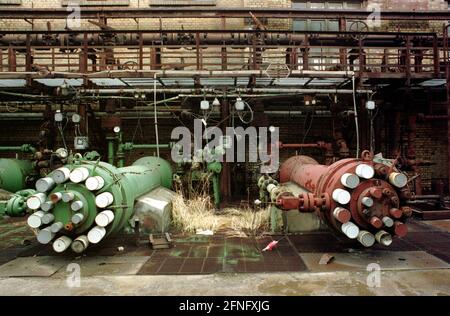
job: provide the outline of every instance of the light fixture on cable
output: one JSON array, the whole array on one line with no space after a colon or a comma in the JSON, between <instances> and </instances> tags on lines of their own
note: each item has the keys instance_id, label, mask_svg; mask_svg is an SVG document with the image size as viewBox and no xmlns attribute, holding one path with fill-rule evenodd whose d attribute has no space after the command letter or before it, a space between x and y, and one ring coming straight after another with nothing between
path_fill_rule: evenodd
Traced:
<instances>
[{"instance_id":1,"label":"light fixture on cable","mask_svg":"<svg viewBox=\"0 0 450 316\"><path fill-rule=\"evenodd\" d=\"M243 98L238 97L236 100L235 105L235 109L238 111L243 111L245 107L245 104L243 100L241 99Z\"/></svg>"},{"instance_id":2,"label":"light fixture on cable","mask_svg":"<svg viewBox=\"0 0 450 316\"><path fill-rule=\"evenodd\" d=\"M213 101L212 105L216 107L221 105L221 104L218 98L216 97Z\"/></svg>"},{"instance_id":3,"label":"light fixture on cable","mask_svg":"<svg viewBox=\"0 0 450 316\"><path fill-rule=\"evenodd\" d=\"M370 111L372 111L376 109L376 103L374 101L370 100L366 102L366 109Z\"/></svg>"},{"instance_id":4,"label":"light fixture on cable","mask_svg":"<svg viewBox=\"0 0 450 316\"><path fill-rule=\"evenodd\" d=\"M81 116L78 114L74 113L72 116L72 122L75 124L79 124L81 120Z\"/></svg>"},{"instance_id":5,"label":"light fixture on cable","mask_svg":"<svg viewBox=\"0 0 450 316\"><path fill-rule=\"evenodd\" d=\"M200 103L200 109L203 110L209 110L210 106L210 105L209 101L205 99L206 100L202 100Z\"/></svg>"},{"instance_id":6,"label":"light fixture on cable","mask_svg":"<svg viewBox=\"0 0 450 316\"><path fill-rule=\"evenodd\" d=\"M58 109L55 113L54 118L55 122L62 122L64 118L64 114L59 110Z\"/></svg>"}]
</instances>

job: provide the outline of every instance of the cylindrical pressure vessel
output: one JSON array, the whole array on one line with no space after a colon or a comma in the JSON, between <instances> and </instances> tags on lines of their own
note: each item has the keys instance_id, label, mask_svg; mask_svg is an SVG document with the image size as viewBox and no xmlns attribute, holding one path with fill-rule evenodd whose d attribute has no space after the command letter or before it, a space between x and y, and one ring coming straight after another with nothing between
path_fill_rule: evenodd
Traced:
<instances>
[{"instance_id":1,"label":"cylindrical pressure vessel","mask_svg":"<svg viewBox=\"0 0 450 316\"><path fill-rule=\"evenodd\" d=\"M73 164L61 168L48 175L46 179L57 179L53 186L48 186L49 190L38 194L46 196L47 201L39 201L44 205L48 201L53 204L51 208L45 207L46 217L43 222L40 217L30 223L40 230L46 229L56 235L42 234L40 236L51 236L55 241L53 245L56 251L64 251L69 248L71 241L75 242L73 248L79 251L90 243L94 244L100 242L108 236L122 230L134 212L134 203L137 198L160 186L170 188L172 181L172 170L170 164L161 158L153 157L144 157L135 162L131 167L117 168L107 163L78 160ZM93 186L90 179L95 179L98 185ZM35 211L42 212L42 206ZM49 238L39 238L47 242ZM61 237L66 235L69 239ZM39 203L31 203L35 206Z\"/></svg>"},{"instance_id":2,"label":"cylindrical pressure vessel","mask_svg":"<svg viewBox=\"0 0 450 316\"><path fill-rule=\"evenodd\" d=\"M357 240L366 247L372 246L375 240L386 246L390 245L390 236L403 237L407 232L406 220L412 215L402 198L407 187L407 177L392 165L387 166L382 163L375 161L366 151L366 159L344 159L336 162L330 166L322 165L310 157L304 156L297 156L289 159L280 167L280 183L294 183L307 191L296 198L287 192L283 192L274 199L279 208L288 210L285 206L296 206L301 212L316 212L328 226L338 234L343 234L352 239L358 237ZM380 169L380 165L390 172L383 174L375 171ZM360 235L354 235L353 231L357 232L358 227ZM383 238L373 237L383 235ZM347 233L351 231L351 238Z\"/></svg>"},{"instance_id":3,"label":"cylindrical pressure vessel","mask_svg":"<svg viewBox=\"0 0 450 316\"><path fill-rule=\"evenodd\" d=\"M0 189L2 189L11 192L16 192L25 189L27 184L27 178L32 174L33 170L33 165L31 161L27 160L12 159L0 158Z\"/></svg>"}]
</instances>

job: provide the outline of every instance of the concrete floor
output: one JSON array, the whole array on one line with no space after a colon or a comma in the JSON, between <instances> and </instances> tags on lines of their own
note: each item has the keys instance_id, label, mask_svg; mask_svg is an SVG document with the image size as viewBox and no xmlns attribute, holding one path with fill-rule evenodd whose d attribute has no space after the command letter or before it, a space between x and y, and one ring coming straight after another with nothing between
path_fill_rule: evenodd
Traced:
<instances>
[{"instance_id":1,"label":"concrete floor","mask_svg":"<svg viewBox=\"0 0 450 316\"><path fill-rule=\"evenodd\" d=\"M268 273L246 274L233 274L150 276L112 276L82 277L80 287L68 287L64 277L54 278L0 278L0 295L155 295L184 295L188 296L243 295L265 296L284 295L362 295L366 296L379 295L393 296L418 295L446 296L450 295L450 269L429 271L387 271L381 273L380 286L372 288L367 286L367 280L369 273L360 272L306 273Z\"/></svg>"},{"instance_id":2,"label":"concrete floor","mask_svg":"<svg viewBox=\"0 0 450 316\"><path fill-rule=\"evenodd\" d=\"M433 221L424 221L427 225L431 225L431 226L435 227L444 231L450 232L450 220L435 220Z\"/></svg>"},{"instance_id":3,"label":"concrete floor","mask_svg":"<svg viewBox=\"0 0 450 316\"><path fill-rule=\"evenodd\" d=\"M430 237L422 244L431 249L437 244L447 253L450 244L448 234L449 221L436 221L411 225L410 243L398 240L395 245L402 246L385 253L379 250L361 252L369 256L364 256L353 253L338 252L333 263L325 266L318 265L318 259L323 252L334 253L326 248L309 255L305 250L299 253L310 271L237 273L223 272L208 274L181 274L135 275L141 266L140 260L152 252L145 248L124 255L105 257L95 256L78 262L81 266L80 287L69 287L70 273L66 271L67 264L73 262L71 258L37 256L32 254L28 257L19 257L17 262L22 262L21 266L36 272L38 276L17 277L19 276L0 277L0 295L176 295L194 296L211 295L247 295L262 296L285 295L385 295L389 296L416 295L450 295L450 271L448 258L443 261L423 251L414 251L405 246L421 243L424 235ZM22 244L24 239L31 237L28 230L20 230L23 226L17 221L13 225L0 222L0 250L7 251ZM383 268L379 275L379 287L368 286L368 280L373 281L374 272L366 272L367 262L378 262ZM304 242L298 246L303 249L318 237L308 239L308 236L299 236L295 239ZM134 266L121 262L125 259L136 263L136 267L129 271ZM331 241L325 238L323 243L318 243L321 249ZM178 247L167 252L180 251L185 248ZM290 250L280 244L280 251ZM194 244L193 248L198 250L201 245ZM404 260L400 265L397 261L400 257ZM116 272L109 274L103 272L116 270ZM33 264L33 260L45 264ZM20 265L12 264L17 270ZM42 277L43 273L48 273L47 277ZM358 259L355 264L355 255Z\"/></svg>"}]
</instances>

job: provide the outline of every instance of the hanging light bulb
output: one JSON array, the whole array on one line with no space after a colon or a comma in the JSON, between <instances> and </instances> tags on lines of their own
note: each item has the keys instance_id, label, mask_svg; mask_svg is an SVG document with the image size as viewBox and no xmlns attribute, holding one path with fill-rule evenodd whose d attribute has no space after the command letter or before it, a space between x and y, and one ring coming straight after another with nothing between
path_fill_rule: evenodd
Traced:
<instances>
[{"instance_id":1,"label":"hanging light bulb","mask_svg":"<svg viewBox=\"0 0 450 316\"><path fill-rule=\"evenodd\" d=\"M221 103L220 102L218 98L216 97L213 102L212 105L218 107L216 106L220 106Z\"/></svg>"},{"instance_id":2,"label":"hanging light bulb","mask_svg":"<svg viewBox=\"0 0 450 316\"><path fill-rule=\"evenodd\" d=\"M208 110L210 108L210 104L208 100L202 100L200 104L200 109L203 110Z\"/></svg>"},{"instance_id":3,"label":"hanging light bulb","mask_svg":"<svg viewBox=\"0 0 450 316\"><path fill-rule=\"evenodd\" d=\"M235 109L238 111L243 111L245 107L245 103L243 102L241 98L237 98L235 104Z\"/></svg>"}]
</instances>

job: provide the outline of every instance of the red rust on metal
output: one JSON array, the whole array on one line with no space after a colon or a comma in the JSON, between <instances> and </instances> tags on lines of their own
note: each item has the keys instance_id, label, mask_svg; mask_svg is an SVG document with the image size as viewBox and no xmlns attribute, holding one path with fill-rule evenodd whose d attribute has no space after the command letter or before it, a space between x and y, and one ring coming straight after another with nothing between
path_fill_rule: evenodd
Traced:
<instances>
[{"instance_id":1,"label":"red rust on metal","mask_svg":"<svg viewBox=\"0 0 450 316\"><path fill-rule=\"evenodd\" d=\"M383 190L380 188L371 188L369 191L370 195L374 198L376 199L380 199L382 196Z\"/></svg>"},{"instance_id":2,"label":"red rust on metal","mask_svg":"<svg viewBox=\"0 0 450 316\"><path fill-rule=\"evenodd\" d=\"M373 160L373 156L371 152L367 150L364 150L361 154L361 160L366 161L371 161Z\"/></svg>"},{"instance_id":3,"label":"red rust on metal","mask_svg":"<svg viewBox=\"0 0 450 316\"><path fill-rule=\"evenodd\" d=\"M400 237L405 237L407 235L408 231L407 225L401 222L397 221L394 224L394 226L395 234Z\"/></svg>"},{"instance_id":4,"label":"red rust on metal","mask_svg":"<svg viewBox=\"0 0 450 316\"><path fill-rule=\"evenodd\" d=\"M381 164L375 164L374 168L377 174L378 175L383 177L387 175L388 173L388 169L385 165Z\"/></svg>"},{"instance_id":5,"label":"red rust on metal","mask_svg":"<svg viewBox=\"0 0 450 316\"><path fill-rule=\"evenodd\" d=\"M410 217L412 216L412 212L413 212L411 208L406 206L405 206L401 208L401 210L404 216L405 215L406 217Z\"/></svg>"},{"instance_id":6,"label":"red rust on metal","mask_svg":"<svg viewBox=\"0 0 450 316\"><path fill-rule=\"evenodd\" d=\"M277 206L284 210L288 210L299 209L300 206L299 199L295 197L291 196L281 196L277 201Z\"/></svg>"},{"instance_id":7,"label":"red rust on metal","mask_svg":"<svg viewBox=\"0 0 450 316\"><path fill-rule=\"evenodd\" d=\"M397 208L392 208L389 210L389 214L393 217L397 219L401 218L401 217L403 214L402 210L401 210Z\"/></svg>"},{"instance_id":8,"label":"red rust on metal","mask_svg":"<svg viewBox=\"0 0 450 316\"><path fill-rule=\"evenodd\" d=\"M393 205L394 204L398 204L399 202L399 201L398 197L394 196L390 199Z\"/></svg>"},{"instance_id":9,"label":"red rust on metal","mask_svg":"<svg viewBox=\"0 0 450 316\"><path fill-rule=\"evenodd\" d=\"M343 224L344 224L350 221L351 219L351 214L348 210L343 208L339 208L336 212L334 212L336 219Z\"/></svg>"},{"instance_id":10,"label":"red rust on metal","mask_svg":"<svg viewBox=\"0 0 450 316\"><path fill-rule=\"evenodd\" d=\"M406 234L404 224L400 220L405 214L400 204L401 200L399 196L400 191L389 183L384 176L378 175L371 179L362 179L357 187L349 191L351 198L348 205L339 205L333 200L329 198L336 189L346 189L341 182L342 176L346 173L356 174L356 167L362 163L375 167L372 162L373 156L366 150L359 159L350 158L340 160L329 166L319 165L314 159L304 156L292 157L283 164L280 170L280 183L291 182L310 192L305 192L298 196L300 212L315 212L331 228L337 233L342 233L340 229L341 225L351 220L357 226L374 234L384 226L381 218L390 217L397 219L398 224L391 230L398 229L399 235ZM362 204L363 197L371 197L374 203L369 209ZM385 169L387 166L379 166L378 169ZM338 206L346 210L333 212L339 210ZM394 165L393 170L397 170Z\"/></svg>"},{"instance_id":11,"label":"red rust on metal","mask_svg":"<svg viewBox=\"0 0 450 316\"><path fill-rule=\"evenodd\" d=\"M378 229L382 228L383 224L383 223L380 219L380 218L373 216L370 220L370 224L374 227Z\"/></svg>"},{"instance_id":12,"label":"red rust on metal","mask_svg":"<svg viewBox=\"0 0 450 316\"><path fill-rule=\"evenodd\" d=\"M68 231L72 231L74 229L74 225L71 223L69 223L65 225L65 229Z\"/></svg>"}]
</instances>

